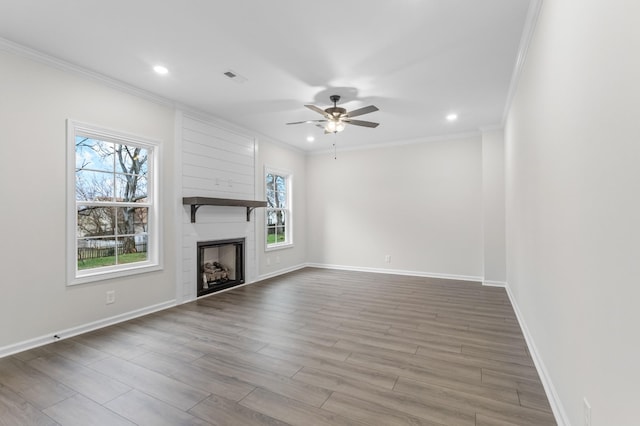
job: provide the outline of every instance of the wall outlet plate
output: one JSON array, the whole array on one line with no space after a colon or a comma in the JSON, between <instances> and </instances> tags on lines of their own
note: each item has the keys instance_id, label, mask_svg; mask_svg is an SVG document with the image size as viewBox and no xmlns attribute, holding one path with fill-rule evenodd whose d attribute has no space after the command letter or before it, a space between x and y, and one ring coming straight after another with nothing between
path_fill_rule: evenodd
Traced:
<instances>
[{"instance_id":1,"label":"wall outlet plate","mask_svg":"<svg viewBox=\"0 0 640 426\"><path fill-rule=\"evenodd\" d=\"M113 290L106 292L106 304L111 304L115 303L115 291Z\"/></svg>"}]
</instances>

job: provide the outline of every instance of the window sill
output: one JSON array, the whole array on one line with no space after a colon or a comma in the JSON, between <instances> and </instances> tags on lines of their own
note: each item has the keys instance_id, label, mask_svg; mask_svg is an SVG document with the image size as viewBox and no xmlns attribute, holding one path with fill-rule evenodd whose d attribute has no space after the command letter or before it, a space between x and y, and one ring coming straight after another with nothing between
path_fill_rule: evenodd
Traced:
<instances>
[{"instance_id":1,"label":"window sill","mask_svg":"<svg viewBox=\"0 0 640 426\"><path fill-rule=\"evenodd\" d=\"M295 244L291 243L283 243L279 244L274 244L270 245L265 248L265 252L275 251L284 249L293 248Z\"/></svg>"},{"instance_id":2,"label":"window sill","mask_svg":"<svg viewBox=\"0 0 640 426\"><path fill-rule=\"evenodd\" d=\"M70 278L67 285L71 286L89 283L111 279L125 277L139 274L152 272L162 270L163 266L161 264L149 262L145 262L138 265L125 268L111 269L107 267L84 272Z\"/></svg>"}]
</instances>

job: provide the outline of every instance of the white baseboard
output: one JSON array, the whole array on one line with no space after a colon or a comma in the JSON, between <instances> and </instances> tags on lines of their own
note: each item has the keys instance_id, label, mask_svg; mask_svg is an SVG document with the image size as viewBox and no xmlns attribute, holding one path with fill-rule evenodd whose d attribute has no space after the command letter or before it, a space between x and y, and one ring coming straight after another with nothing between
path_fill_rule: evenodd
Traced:
<instances>
[{"instance_id":1,"label":"white baseboard","mask_svg":"<svg viewBox=\"0 0 640 426\"><path fill-rule=\"evenodd\" d=\"M506 290L511 303L524 336L535 366L544 388L558 426L570 426L571 424L565 410L552 382L551 378L538 351L533 338L525 322L521 312L508 284L506 282Z\"/></svg>"},{"instance_id":2,"label":"white baseboard","mask_svg":"<svg viewBox=\"0 0 640 426\"><path fill-rule=\"evenodd\" d=\"M309 266L308 264L300 264L294 266L282 269L264 274L257 277L256 282L262 281L271 278L281 275L299 270Z\"/></svg>"},{"instance_id":3,"label":"white baseboard","mask_svg":"<svg viewBox=\"0 0 640 426\"><path fill-rule=\"evenodd\" d=\"M482 284L484 285L482 286L495 287L505 288L507 287L507 283L505 282L499 281L483 280Z\"/></svg>"},{"instance_id":4,"label":"white baseboard","mask_svg":"<svg viewBox=\"0 0 640 426\"><path fill-rule=\"evenodd\" d=\"M109 326L135 318L172 307L176 305L175 299L165 302L136 310L75 327L55 332L49 334L13 344L0 348L0 358L31 349L51 343L55 341L72 337L84 333Z\"/></svg>"},{"instance_id":5,"label":"white baseboard","mask_svg":"<svg viewBox=\"0 0 640 426\"><path fill-rule=\"evenodd\" d=\"M361 272L366 272L398 275L413 276L444 279L465 281L482 282L484 277L478 276L459 275L436 273L421 271L414 271L390 269L350 266L326 264L310 263L306 264L306 266L310 267Z\"/></svg>"}]
</instances>

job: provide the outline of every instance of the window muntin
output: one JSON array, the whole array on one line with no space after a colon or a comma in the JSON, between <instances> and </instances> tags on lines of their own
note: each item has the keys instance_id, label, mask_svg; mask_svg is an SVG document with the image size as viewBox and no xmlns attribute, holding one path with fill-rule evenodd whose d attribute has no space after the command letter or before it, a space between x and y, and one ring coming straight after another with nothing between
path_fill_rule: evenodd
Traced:
<instances>
[{"instance_id":1,"label":"window muntin","mask_svg":"<svg viewBox=\"0 0 640 426\"><path fill-rule=\"evenodd\" d=\"M288 246L293 243L292 235L290 202L291 192L291 175L285 172L267 170L265 174L265 194L267 202L266 215L266 245L267 249Z\"/></svg>"},{"instance_id":2,"label":"window muntin","mask_svg":"<svg viewBox=\"0 0 640 426\"><path fill-rule=\"evenodd\" d=\"M155 189L153 185L156 153L158 149L157 143L140 138L121 134L69 121L70 164L76 165L70 172L70 184L75 194L70 203L69 233L68 266L70 284L74 284L142 272L152 269L159 269L157 211L154 197Z\"/></svg>"}]
</instances>

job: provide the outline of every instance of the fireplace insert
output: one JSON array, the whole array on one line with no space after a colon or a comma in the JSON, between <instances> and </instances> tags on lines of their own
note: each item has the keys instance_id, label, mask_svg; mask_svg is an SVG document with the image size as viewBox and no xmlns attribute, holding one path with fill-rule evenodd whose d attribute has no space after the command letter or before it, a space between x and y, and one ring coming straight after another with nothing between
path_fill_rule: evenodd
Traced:
<instances>
[{"instance_id":1,"label":"fireplace insert","mask_svg":"<svg viewBox=\"0 0 640 426\"><path fill-rule=\"evenodd\" d=\"M245 238L232 239L197 242L197 266L196 271L197 293L198 297L211 293L236 286L244 283L244 248Z\"/></svg>"}]
</instances>

